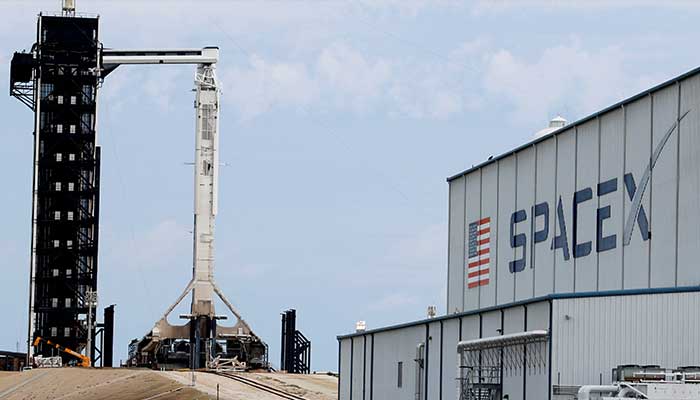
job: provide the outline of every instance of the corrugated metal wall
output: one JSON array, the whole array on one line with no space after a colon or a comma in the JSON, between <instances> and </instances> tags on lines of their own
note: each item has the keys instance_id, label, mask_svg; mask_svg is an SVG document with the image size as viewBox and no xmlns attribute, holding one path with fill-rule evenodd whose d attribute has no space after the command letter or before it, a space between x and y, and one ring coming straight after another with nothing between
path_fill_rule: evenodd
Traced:
<instances>
[{"instance_id":1,"label":"corrugated metal wall","mask_svg":"<svg viewBox=\"0 0 700 400\"><path fill-rule=\"evenodd\" d=\"M367 360L365 357L366 353L369 359L369 353L366 352L366 347L367 339L364 335L363 337L357 337L352 339L352 374L353 378L351 383L352 387L352 399L364 399L365 397L364 391L366 386L365 375Z\"/></svg>"},{"instance_id":2,"label":"corrugated metal wall","mask_svg":"<svg viewBox=\"0 0 700 400\"><path fill-rule=\"evenodd\" d=\"M464 262L464 246L459 244L464 244L465 228L464 209L465 203L464 199L465 179L460 179L449 186L449 219L448 223L449 237L448 266L448 280L447 291L448 313L460 312L462 309L464 290L465 275Z\"/></svg>"},{"instance_id":3,"label":"corrugated metal wall","mask_svg":"<svg viewBox=\"0 0 700 400\"><path fill-rule=\"evenodd\" d=\"M374 363L373 368L374 374L371 392L373 396L369 397L370 388L368 387L366 392L368 396L363 399L361 393L353 394L352 400L374 400L394 398L399 399L413 399L415 388L415 364L416 345L426 340L426 329L424 324L395 331L382 332L374 334ZM402 372L401 387L398 387L398 362L402 362Z\"/></svg>"},{"instance_id":4,"label":"corrugated metal wall","mask_svg":"<svg viewBox=\"0 0 700 400\"><path fill-rule=\"evenodd\" d=\"M461 323L459 318L443 321L443 351L441 364L442 366L442 399L453 399L457 398L457 370L455 367L457 364L457 354L450 349L456 349L460 338L460 327Z\"/></svg>"},{"instance_id":5,"label":"corrugated metal wall","mask_svg":"<svg viewBox=\"0 0 700 400\"><path fill-rule=\"evenodd\" d=\"M624 364L657 365L670 368L700 364L700 292L567 299L554 301L552 329L553 383L563 385L606 384L611 382L611 371L613 367Z\"/></svg>"},{"instance_id":6,"label":"corrugated metal wall","mask_svg":"<svg viewBox=\"0 0 700 400\"><path fill-rule=\"evenodd\" d=\"M451 181L449 191L449 232L448 313L467 311L555 293L700 285L700 269L695 266L696 255L700 253L700 215L697 208L700 203L700 75L691 76L612 109L554 136L528 146ZM467 289L465 273L468 224L486 217L491 217L490 281L488 285ZM631 199L638 189L643 192L639 217L634 221L630 245L623 245L626 220L632 210ZM640 183L656 149L662 151L645 189ZM525 234L527 242L524 247L512 246L511 235ZM523 271L512 272L509 262L523 258L525 263ZM513 212L523 210L528 218L524 221L512 223ZM547 215L540 213L533 219L534 205L546 203ZM685 111L689 111L666 141L666 134ZM535 231L547 236L535 244ZM555 236L561 236L561 245L553 250Z\"/></svg>"},{"instance_id":7,"label":"corrugated metal wall","mask_svg":"<svg viewBox=\"0 0 700 400\"><path fill-rule=\"evenodd\" d=\"M426 384L423 388L421 400L452 400L458 398L457 369L458 365L457 346L458 341L518 332L530 329L549 329L550 302L544 301L475 314L418 323L400 328L363 334L340 339L341 366L340 389L340 400L415 399L415 362L416 346L422 342L427 343L425 365ZM508 393L513 400L524 399L526 393L528 399L539 400L548 398L548 367L537 371L521 371L504 376L504 393ZM398 362L402 363L402 385L398 386Z\"/></svg>"},{"instance_id":8,"label":"corrugated metal wall","mask_svg":"<svg viewBox=\"0 0 700 400\"><path fill-rule=\"evenodd\" d=\"M350 399L351 397L350 392L352 377L351 373L352 369L353 354L352 349L354 339L350 339L339 342L340 349L339 352L339 373L341 377L339 391L339 398L344 399Z\"/></svg>"},{"instance_id":9,"label":"corrugated metal wall","mask_svg":"<svg viewBox=\"0 0 700 400\"><path fill-rule=\"evenodd\" d=\"M541 368L529 372L526 377L525 386L525 399L536 400L543 400L549 398L550 390L549 380L550 374L549 362ZM535 330L550 330L550 304L546 302L532 304L527 306L526 331ZM545 346L543 357L547 360L549 360L549 346Z\"/></svg>"},{"instance_id":10,"label":"corrugated metal wall","mask_svg":"<svg viewBox=\"0 0 700 400\"><path fill-rule=\"evenodd\" d=\"M427 353L428 355L427 360L428 360L426 372L428 385L426 389L428 399L440 399L441 392L440 381L441 383L441 378L440 374L443 372L441 364L441 359L444 349L442 345L442 333L441 322L434 322L429 324L428 339L429 344Z\"/></svg>"}]
</instances>

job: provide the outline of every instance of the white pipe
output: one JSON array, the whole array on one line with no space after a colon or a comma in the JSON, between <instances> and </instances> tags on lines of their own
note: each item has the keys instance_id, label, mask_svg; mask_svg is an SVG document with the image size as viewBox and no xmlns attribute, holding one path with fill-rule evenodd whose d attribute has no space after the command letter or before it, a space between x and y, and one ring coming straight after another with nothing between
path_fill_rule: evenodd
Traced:
<instances>
[{"instance_id":1,"label":"white pipe","mask_svg":"<svg viewBox=\"0 0 700 400\"><path fill-rule=\"evenodd\" d=\"M627 397L627 394L631 393L635 393L634 392L631 388L627 387L623 387L618 393L616 397L623 398Z\"/></svg>"},{"instance_id":2,"label":"white pipe","mask_svg":"<svg viewBox=\"0 0 700 400\"><path fill-rule=\"evenodd\" d=\"M464 341L460 341L457 346L458 352L463 352L477 350L481 350L489 347L513 345L514 344L522 344L530 340L534 340L546 338L548 337L548 330L534 330L532 331L521 332L471 340Z\"/></svg>"},{"instance_id":3,"label":"white pipe","mask_svg":"<svg viewBox=\"0 0 700 400\"><path fill-rule=\"evenodd\" d=\"M201 49L187 49L159 50L155 49L145 50L124 50L106 49L102 51L102 62L104 66L116 66L124 64L217 64L219 57L218 48L212 47Z\"/></svg>"},{"instance_id":4,"label":"white pipe","mask_svg":"<svg viewBox=\"0 0 700 400\"><path fill-rule=\"evenodd\" d=\"M424 358L423 352L426 343L422 342L416 346L416 356L415 363L416 361L415 372L416 370L415 379L415 400L421 400L422 388L422 373Z\"/></svg>"},{"instance_id":5,"label":"white pipe","mask_svg":"<svg viewBox=\"0 0 700 400\"><path fill-rule=\"evenodd\" d=\"M103 64L106 66L128 64L213 64L217 62L217 58L201 55L126 55L103 55Z\"/></svg>"},{"instance_id":6,"label":"white pipe","mask_svg":"<svg viewBox=\"0 0 700 400\"><path fill-rule=\"evenodd\" d=\"M622 382L617 384L620 386L620 390L617 394L617 397L622 398L628 397L627 395L632 393L636 396L643 396L638 398L648 398L646 394L635 388L628 383L626 383Z\"/></svg>"},{"instance_id":7,"label":"white pipe","mask_svg":"<svg viewBox=\"0 0 700 400\"><path fill-rule=\"evenodd\" d=\"M619 387L615 385L585 385L580 388L578 392L577 399L580 400L590 400L590 393L616 393L619 391Z\"/></svg>"}]
</instances>

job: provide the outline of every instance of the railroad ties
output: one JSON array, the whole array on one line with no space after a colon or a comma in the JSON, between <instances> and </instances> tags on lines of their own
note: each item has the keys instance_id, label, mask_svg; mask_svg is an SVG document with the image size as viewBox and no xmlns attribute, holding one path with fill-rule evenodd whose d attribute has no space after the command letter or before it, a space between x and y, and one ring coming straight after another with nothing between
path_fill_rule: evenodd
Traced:
<instances>
[{"instance_id":1,"label":"railroad ties","mask_svg":"<svg viewBox=\"0 0 700 400\"><path fill-rule=\"evenodd\" d=\"M277 396L283 399L292 400L308 400L308 399L286 392L270 385L265 384L253 379L248 378L244 377L239 374L228 372L213 372L216 374L228 378L257 389Z\"/></svg>"}]
</instances>

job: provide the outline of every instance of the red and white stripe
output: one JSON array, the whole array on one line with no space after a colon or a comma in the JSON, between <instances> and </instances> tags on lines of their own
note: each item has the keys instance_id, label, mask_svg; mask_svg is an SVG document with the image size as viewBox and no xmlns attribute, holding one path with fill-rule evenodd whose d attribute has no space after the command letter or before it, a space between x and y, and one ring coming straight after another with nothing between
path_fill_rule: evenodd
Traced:
<instances>
[{"instance_id":1,"label":"red and white stripe","mask_svg":"<svg viewBox=\"0 0 700 400\"><path fill-rule=\"evenodd\" d=\"M468 288L473 288L489 284L490 268L490 218L484 218L478 221L478 229L476 234L477 246L477 255L467 259L467 280Z\"/></svg>"}]
</instances>

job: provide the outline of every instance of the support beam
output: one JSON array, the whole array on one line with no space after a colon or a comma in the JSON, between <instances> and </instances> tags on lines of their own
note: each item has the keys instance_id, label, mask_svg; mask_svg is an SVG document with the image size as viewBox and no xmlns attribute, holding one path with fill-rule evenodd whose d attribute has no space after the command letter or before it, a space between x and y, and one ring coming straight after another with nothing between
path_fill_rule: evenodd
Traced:
<instances>
[{"instance_id":1,"label":"support beam","mask_svg":"<svg viewBox=\"0 0 700 400\"><path fill-rule=\"evenodd\" d=\"M132 64L216 64L218 61L218 47L208 47L201 49L159 50L124 50L106 49L102 51L102 63L106 69L120 65Z\"/></svg>"}]
</instances>

